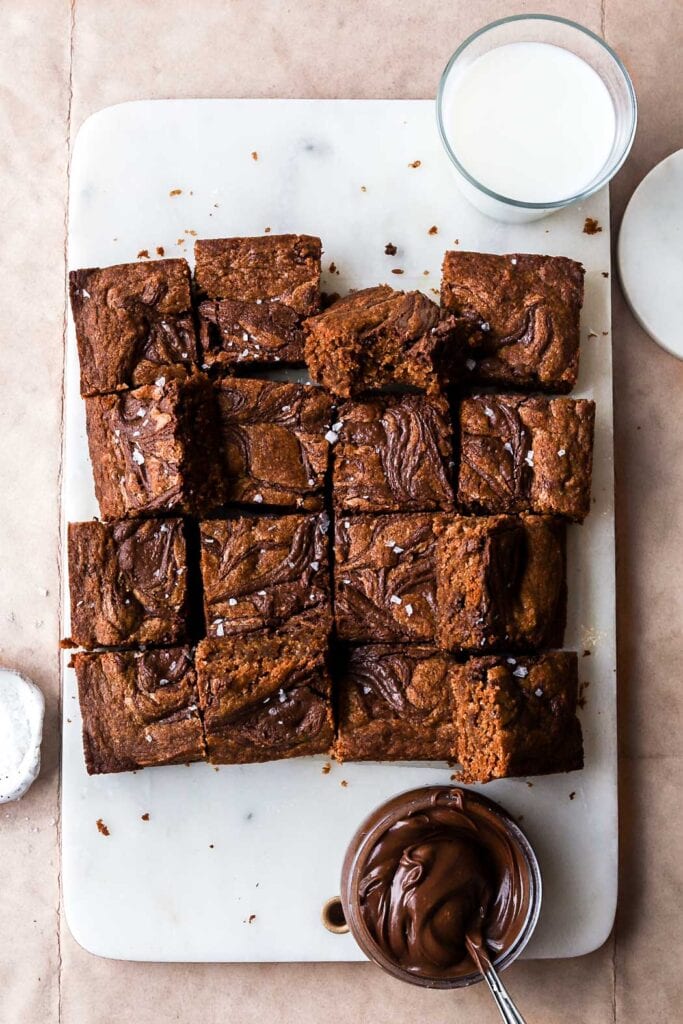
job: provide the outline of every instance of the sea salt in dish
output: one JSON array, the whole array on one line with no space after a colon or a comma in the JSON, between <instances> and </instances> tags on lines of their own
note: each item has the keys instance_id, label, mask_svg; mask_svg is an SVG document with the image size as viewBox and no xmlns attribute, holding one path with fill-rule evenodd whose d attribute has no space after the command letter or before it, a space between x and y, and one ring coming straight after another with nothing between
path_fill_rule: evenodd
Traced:
<instances>
[{"instance_id":1,"label":"sea salt in dish","mask_svg":"<svg viewBox=\"0 0 683 1024\"><path fill-rule=\"evenodd\" d=\"M608 182L626 158L635 133L636 101L630 78L619 59L599 37L571 21L542 15L510 17L482 28L459 47L444 70L437 99L437 118L442 141L457 173L457 181L464 194L481 211L497 219L517 222L532 220L592 194Z\"/></svg>"},{"instance_id":2,"label":"sea salt in dish","mask_svg":"<svg viewBox=\"0 0 683 1024\"><path fill-rule=\"evenodd\" d=\"M0 668L0 803L16 800L24 795L38 776L40 768L40 751L44 713L44 698L37 686L13 671Z\"/></svg>"}]
</instances>

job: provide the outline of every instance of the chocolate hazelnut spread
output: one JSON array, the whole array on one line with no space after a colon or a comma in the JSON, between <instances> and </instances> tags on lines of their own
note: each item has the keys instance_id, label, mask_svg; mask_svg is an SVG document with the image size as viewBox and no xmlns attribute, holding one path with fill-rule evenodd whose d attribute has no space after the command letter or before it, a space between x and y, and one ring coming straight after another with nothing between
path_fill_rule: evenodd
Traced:
<instances>
[{"instance_id":1,"label":"chocolate hazelnut spread","mask_svg":"<svg viewBox=\"0 0 683 1024\"><path fill-rule=\"evenodd\" d=\"M346 916L358 941L373 959L409 980L440 984L457 983L477 971L466 946L468 936L476 945L484 944L494 962L505 958L527 929L539 891L523 836L503 811L477 794L453 787L434 787L402 795L382 807L365 823L349 851L344 871L345 883L354 876L345 897L352 902Z\"/></svg>"}]
</instances>

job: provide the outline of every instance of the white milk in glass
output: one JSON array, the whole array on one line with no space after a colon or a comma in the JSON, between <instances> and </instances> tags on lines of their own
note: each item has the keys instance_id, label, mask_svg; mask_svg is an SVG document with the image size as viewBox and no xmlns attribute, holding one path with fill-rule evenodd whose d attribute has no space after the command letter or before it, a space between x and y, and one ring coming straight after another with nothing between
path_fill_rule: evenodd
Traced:
<instances>
[{"instance_id":1,"label":"white milk in glass","mask_svg":"<svg viewBox=\"0 0 683 1024\"><path fill-rule=\"evenodd\" d=\"M444 88L442 114L443 129L460 164L479 184L503 197L523 203L549 204L575 197L595 181L608 160L615 140L616 116L610 93L595 69L570 51L548 43L521 42L502 45L481 55L467 66L454 66Z\"/></svg>"}]
</instances>

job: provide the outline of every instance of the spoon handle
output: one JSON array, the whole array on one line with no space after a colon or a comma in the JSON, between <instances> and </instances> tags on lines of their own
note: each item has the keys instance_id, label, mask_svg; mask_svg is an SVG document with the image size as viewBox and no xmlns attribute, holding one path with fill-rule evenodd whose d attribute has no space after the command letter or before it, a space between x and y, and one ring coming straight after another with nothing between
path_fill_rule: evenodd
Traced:
<instances>
[{"instance_id":1,"label":"spoon handle","mask_svg":"<svg viewBox=\"0 0 683 1024\"><path fill-rule=\"evenodd\" d=\"M482 973L503 1020L508 1024L525 1024L525 1020L517 1009L510 995L490 962L487 966L482 965Z\"/></svg>"},{"instance_id":2,"label":"spoon handle","mask_svg":"<svg viewBox=\"0 0 683 1024\"><path fill-rule=\"evenodd\" d=\"M475 942L469 934L466 939L467 947L476 965L483 977L488 987L505 1024L527 1024L517 1009L511 997L494 968L480 937Z\"/></svg>"}]
</instances>

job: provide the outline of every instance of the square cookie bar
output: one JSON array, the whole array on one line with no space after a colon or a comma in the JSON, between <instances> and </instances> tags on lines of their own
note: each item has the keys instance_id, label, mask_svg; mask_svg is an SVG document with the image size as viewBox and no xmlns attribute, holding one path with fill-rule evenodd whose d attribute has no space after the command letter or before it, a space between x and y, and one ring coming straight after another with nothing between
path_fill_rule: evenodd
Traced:
<instances>
[{"instance_id":1,"label":"square cookie bar","mask_svg":"<svg viewBox=\"0 0 683 1024\"><path fill-rule=\"evenodd\" d=\"M406 760L451 761L457 759L454 706L453 675L454 660L447 655L432 648L415 645L371 645L350 649L338 686L338 730L333 753L338 760L363 761Z\"/></svg>"},{"instance_id":2,"label":"square cookie bar","mask_svg":"<svg viewBox=\"0 0 683 1024\"><path fill-rule=\"evenodd\" d=\"M460 410L460 464L457 500L465 510L476 513L532 512L562 516L580 523L589 512L590 506L595 405L592 401L507 394L490 394L463 400Z\"/></svg>"},{"instance_id":3,"label":"square cookie bar","mask_svg":"<svg viewBox=\"0 0 683 1024\"><path fill-rule=\"evenodd\" d=\"M334 448L333 475L333 500L338 513L447 510L453 508L451 430L448 403L442 396L395 395L345 402L338 411L338 422L334 426L339 436Z\"/></svg>"},{"instance_id":4,"label":"square cookie bar","mask_svg":"<svg viewBox=\"0 0 683 1024\"><path fill-rule=\"evenodd\" d=\"M580 332L579 325L584 289L584 270L581 264L567 258L525 254L495 255L471 252L451 251L445 254L442 273L441 305L468 324L471 348L465 378L474 382L567 393L575 386L578 372Z\"/></svg>"},{"instance_id":5,"label":"square cookie bar","mask_svg":"<svg viewBox=\"0 0 683 1024\"><path fill-rule=\"evenodd\" d=\"M208 513L223 503L224 471L219 460L218 425L215 395L207 379L199 374L184 381L174 379L111 395L86 398L87 433L97 498L102 518L109 519L169 512L200 515Z\"/></svg>"},{"instance_id":6,"label":"square cookie bar","mask_svg":"<svg viewBox=\"0 0 683 1024\"><path fill-rule=\"evenodd\" d=\"M437 526L436 564L438 621L437 646L450 651L529 650L562 646L566 617L566 528L562 521L548 517L502 515L490 517L442 517Z\"/></svg>"},{"instance_id":7,"label":"square cookie bar","mask_svg":"<svg viewBox=\"0 0 683 1024\"><path fill-rule=\"evenodd\" d=\"M152 383L160 377L182 376L197 363L197 345L191 303L189 266L184 259L168 259L146 263L124 264L104 268L78 269L69 274L70 297L80 361L81 395L86 396L108 393Z\"/></svg>"},{"instance_id":8,"label":"square cookie bar","mask_svg":"<svg viewBox=\"0 0 683 1024\"><path fill-rule=\"evenodd\" d=\"M419 291L397 292L385 284L355 292L335 302L319 315L308 319L304 325L306 331L305 356L311 377L336 395L345 398L394 385L405 385L432 392L439 390L443 370L442 357L446 351L451 364L457 362L460 333L455 327L455 318L442 319L440 308Z\"/></svg>"},{"instance_id":9,"label":"square cookie bar","mask_svg":"<svg viewBox=\"0 0 683 1024\"><path fill-rule=\"evenodd\" d=\"M68 552L71 619L71 640L78 646L91 649L100 646L128 646L177 643L187 639L187 557L183 523L180 519L145 519L108 522L89 521L68 524Z\"/></svg>"},{"instance_id":10,"label":"square cookie bar","mask_svg":"<svg viewBox=\"0 0 683 1024\"><path fill-rule=\"evenodd\" d=\"M199 716L196 678L189 647L177 647L160 650L73 654L73 663L76 672L83 723L83 740L86 765L89 774L129 771L145 767L204 760L205 752L202 724Z\"/></svg>"},{"instance_id":11,"label":"square cookie bar","mask_svg":"<svg viewBox=\"0 0 683 1024\"><path fill-rule=\"evenodd\" d=\"M228 476L228 498L229 502L319 510L323 503L323 490L329 455L332 406L330 398L322 389L309 385L271 381L230 378L216 382L223 454Z\"/></svg>"},{"instance_id":12,"label":"square cookie bar","mask_svg":"<svg viewBox=\"0 0 683 1024\"><path fill-rule=\"evenodd\" d=\"M330 524L325 512L317 515L212 520L200 522L201 566L207 634L216 637L274 627L306 611L319 609L322 617L331 616L327 530Z\"/></svg>"},{"instance_id":13,"label":"square cookie bar","mask_svg":"<svg viewBox=\"0 0 683 1024\"><path fill-rule=\"evenodd\" d=\"M515 657L493 656L472 659L454 669L454 687L459 761L462 767L462 781L469 783L484 783L496 778L547 774L577 770L583 767L583 748L581 726L576 714L578 690L577 656L575 652L556 651L534 656Z\"/></svg>"},{"instance_id":14,"label":"square cookie bar","mask_svg":"<svg viewBox=\"0 0 683 1024\"><path fill-rule=\"evenodd\" d=\"M436 599L434 515L416 514L375 516L361 515L337 520L335 540L334 603L337 632L341 639L356 642L428 642L434 640L436 625Z\"/></svg>"},{"instance_id":15,"label":"square cookie bar","mask_svg":"<svg viewBox=\"0 0 683 1024\"><path fill-rule=\"evenodd\" d=\"M197 669L200 701L206 732L208 759L215 764L253 763L327 752L335 738L332 710L332 686L325 662L327 639L325 633L305 626L295 626L282 632L259 632L219 639L203 639L197 649Z\"/></svg>"},{"instance_id":16,"label":"square cookie bar","mask_svg":"<svg viewBox=\"0 0 683 1024\"><path fill-rule=\"evenodd\" d=\"M316 313L320 306L320 277L321 241L317 237L290 235L267 235L262 237L200 240L195 244L197 285L203 298L199 305L200 340L204 367L229 370L238 364L302 364L304 356L303 317Z\"/></svg>"},{"instance_id":17,"label":"square cookie bar","mask_svg":"<svg viewBox=\"0 0 683 1024\"><path fill-rule=\"evenodd\" d=\"M199 292L210 299L227 300L242 302L281 303L302 316L308 316L317 312L320 304L321 239L314 236L289 234L281 235L270 234L256 237L238 237L218 239L198 239L195 244L195 279Z\"/></svg>"}]
</instances>

